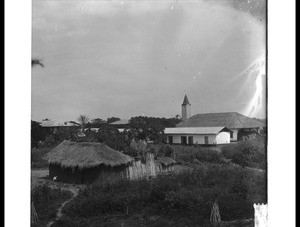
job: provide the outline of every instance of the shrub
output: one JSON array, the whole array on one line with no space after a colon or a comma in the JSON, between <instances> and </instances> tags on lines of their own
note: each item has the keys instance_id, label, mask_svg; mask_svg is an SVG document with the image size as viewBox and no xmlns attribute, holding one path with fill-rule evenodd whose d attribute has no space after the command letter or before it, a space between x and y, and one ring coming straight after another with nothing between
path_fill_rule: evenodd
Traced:
<instances>
[{"instance_id":1,"label":"shrub","mask_svg":"<svg viewBox=\"0 0 300 227\"><path fill-rule=\"evenodd\" d=\"M190 162L188 163L200 162L221 163L222 163L222 159L220 154L218 151L207 148L199 147L178 146L177 146L174 146L175 151L176 161L181 162Z\"/></svg>"},{"instance_id":2,"label":"shrub","mask_svg":"<svg viewBox=\"0 0 300 227\"><path fill-rule=\"evenodd\" d=\"M138 151L136 149L129 147L127 147L125 148L123 153L127 155L135 158L138 157Z\"/></svg>"},{"instance_id":3,"label":"shrub","mask_svg":"<svg viewBox=\"0 0 300 227\"><path fill-rule=\"evenodd\" d=\"M156 152L155 153L155 156L158 157L171 157L169 158L173 157L174 151L174 150L171 146L164 144L163 144L157 149L152 151Z\"/></svg>"},{"instance_id":4,"label":"shrub","mask_svg":"<svg viewBox=\"0 0 300 227\"><path fill-rule=\"evenodd\" d=\"M246 141L240 142L236 144L228 145L223 147L222 152L222 153L226 158L231 159L233 160L231 161L242 166L256 167L265 168L266 160L266 150L263 142L255 140L248 140Z\"/></svg>"},{"instance_id":5,"label":"shrub","mask_svg":"<svg viewBox=\"0 0 300 227\"><path fill-rule=\"evenodd\" d=\"M31 149L31 168L46 168L48 167L48 163L47 161L43 159L43 156L51 150L50 148L40 148L34 149L35 148Z\"/></svg>"},{"instance_id":6,"label":"shrub","mask_svg":"<svg viewBox=\"0 0 300 227\"><path fill-rule=\"evenodd\" d=\"M138 213L142 213L145 218L155 215L162 220L171 220L175 222L181 222L183 219L193 226L202 224L209 220L210 210L213 202L218 198L222 220L232 220L240 218L248 218L253 217L253 202L266 202L266 193L265 175L258 176L253 172L239 167L225 166L216 166L208 169L202 168L189 172L182 172L178 174L169 175L160 175L155 178L147 180L141 179L132 181L128 180L122 180L113 184L101 185L92 185L85 189L80 191L77 197L63 208L63 212L67 218L72 219L72 217L81 218L85 220L97 217L121 215L125 216L128 210L129 215Z\"/></svg>"},{"instance_id":7,"label":"shrub","mask_svg":"<svg viewBox=\"0 0 300 227\"><path fill-rule=\"evenodd\" d=\"M35 226L43 226L52 219L56 217L56 214L57 210L63 202L71 198L72 194L71 192L62 190L60 189L53 189L48 186L45 184L36 187L32 189L31 194L31 199L34 204L37 213L39 218L39 223Z\"/></svg>"}]
</instances>

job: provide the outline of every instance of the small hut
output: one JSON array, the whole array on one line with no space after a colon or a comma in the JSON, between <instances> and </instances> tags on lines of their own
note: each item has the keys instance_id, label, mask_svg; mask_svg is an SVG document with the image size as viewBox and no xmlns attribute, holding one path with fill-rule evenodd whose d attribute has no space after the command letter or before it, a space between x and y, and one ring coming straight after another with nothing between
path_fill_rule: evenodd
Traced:
<instances>
[{"instance_id":1,"label":"small hut","mask_svg":"<svg viewBox=\"0 0 300 227\"><path fill-rule=\"evenodd\" d=\"M44 159L48 161L49 165L49 175L51 179L55 177L60 181L67 183L86 184L90 184L95 182L104 183L111 182L126 176L126 168L133 160L131 157L114 150L104 144L95 142L73 142L65 140L51 151L44 156Z\"/></svg>"},{"instance_id":2,"label":"small hut","mask_svg":"<svg viewBox=\"0 0 300 227\"><path fill-rule=\"evenodd\" d=\"M167 157L160 157L155 160L156 166L158 166L160 170L160 172L168 172L173 170L174 168L175 163L176 165L176 161L174 159Z\"/></svg>"}]
</instances>

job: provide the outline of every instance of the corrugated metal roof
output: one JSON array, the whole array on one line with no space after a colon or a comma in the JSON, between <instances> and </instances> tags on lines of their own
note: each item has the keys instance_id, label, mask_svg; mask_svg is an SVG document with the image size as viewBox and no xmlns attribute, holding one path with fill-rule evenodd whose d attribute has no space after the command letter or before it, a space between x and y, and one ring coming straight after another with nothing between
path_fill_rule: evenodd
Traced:
<instances>
[{"instance_id":1,"label":"corrugated metal roof","mask_svg":"<svg viewBox=\"0 0 300 227\"><path fill-rule=\"evenodd\" d=\"M229 112L225 113L213 113L197 114L187 119L187 120L176 125L176 127L215 127L224 126L230 129L237 128L255 128L266 127L265 123L243 115L235 112Z\"/></svg>"},{"instance_id":2,"label":"corrugated metal roof","mask_svg":"<svg viewBox=\"0 0 300 227\"><path fill-rule=\"evenodd\" d=\"M120 125L129 124L129 120L125 119L124 119L117 121L109 124L113 125Z\"/></svg>"},{"instance_id":3,"label":"corrugated metal roof","mask_svg":"<svg viewBox=\"0 0 300 227\"><path fill-rule=\"evenodd\" d=\"M216 134L223 130L226 127L180 127L176 128L165 128L165 129L164 133L167 134Z\"/></svg>"},{"instance_id":4,"label":"corrugated metal roof","mask_svg":"<svg viewBox=\"0 0 300 227\"><path fill-rule=\"evenodd\" d=\"M72 126L76 125L74 123L66 122L59 122L51 120L46 120L48 121L42 121L41 126L44 127L59 127L68 126Z\"/></svg>"}]
</instances>

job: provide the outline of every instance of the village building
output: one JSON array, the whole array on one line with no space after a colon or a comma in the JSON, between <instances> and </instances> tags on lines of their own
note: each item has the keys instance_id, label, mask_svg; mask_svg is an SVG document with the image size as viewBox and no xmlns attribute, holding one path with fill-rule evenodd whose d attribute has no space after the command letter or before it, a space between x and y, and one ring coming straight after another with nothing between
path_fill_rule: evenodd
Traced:
<instances>
[{"instance_id":1,"label":"village building","mask_svg":"<svg viewBox=\"0 0 300 227\"><path fill-rule=\"evenodd\" d=\"M160 172L166 172L173 171L174 169L175 164L176 166L176 161L173 159L169 157L158 157L155 161L156 164L160 170Z\"/></svg>"},{"instance_id":2,"label":"village building","mask_svg":"<svg viewBox=\"0 0 300 227\"><path fill-rule=\"evenodd\" d=\"M104 183L112 182L127 176L126 168L133 160L131 157L112 149L104 144L95 142L73 142L65 140L44 156L44 159L48 161L49 165L49 176L52 180L55 176L58 181L61 181L67 183L86 184L90 184L95 182Z\"/></svg>"},{"instance_id":3,"label":"village building","mask_svg":"<svg viewBox=\"0 0 300 227\"><path fill-rule=\"evenodd\" d=\"M245 135L254 134L258 134L262 132L266 127L266 123L253 118L248 117L243 115L236 112L214 113L205 113L201 114L191 115L191 105L186 94L185 94L183 102L181 106L182 116L182 122L178 123L175 128L166 128L165 133L167 136L167 142L170 143L195 144L197 140L198 144L213 144L228 143L225 135L229 133L230 137L230 141L234 141L243 140ZM216 132L218 131L221 127L223 131ZM221 133L222 132L222 136L217 133Z\"/></svg>"},{"instance_id":4,"label":"village building","mask_svg":"<svg viewBox=\"0 0 300 227\"><path fill-rule=\"evenodd\" d=\"M167 137L167 142L170 144L183 144L187 145L196 144L223 144L230 143L230 132L231 132L228 128L224 127L180 127L176 128L166 128L165 130L165 134Z\"/></svg>"},{"instance_id":5,"label":"village building","mask_svg":"<svg viewBox=\"0 0 300 227\"><path fill-rule=\"evenodd\" d=\"M115 122L110 123L110 125L118 129L119 132L123 132L124 130L129 128L130 127L129 122L129 120L125 119L120 120Z\"/></svg>"},{"instance_id":6,"label":"village building","mask_svg":"<svg viewBox=\"0 0 300 227\"><path fill-rule=\"evenodd\" d=\"M60 122L52 120L46 119L48 120L43 120L40 125L47 130L55 133L61 129L72 128L80 128L80 124L76 122L72 121Z\"/></svg>"}]
</instances>

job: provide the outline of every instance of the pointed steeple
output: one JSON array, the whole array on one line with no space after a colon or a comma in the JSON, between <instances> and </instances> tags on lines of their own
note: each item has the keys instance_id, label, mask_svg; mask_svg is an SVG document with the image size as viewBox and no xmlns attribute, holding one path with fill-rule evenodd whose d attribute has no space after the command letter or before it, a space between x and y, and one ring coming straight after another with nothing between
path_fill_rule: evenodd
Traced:
<instances>
[{"instance_id":1,"label":"pointed steeple","mask_svg":"<svg viewBox=\"0 0 300 227\"><path fill-rule=\"evenodd\" d=\"M187 105L187 104L191 105L189 102L188 98L185 94L184 99L182 105Z\"/></svg>"},{"instance_id":2,"label":"pointed steeple","mask_svg":"<svg viewBox=\"0 0 300 227\"><path fill-rule=\"evenodd\" d=\"M185 94L183 102L181 106L182 114L182 121L184 121L189 118L191 117L191 105L186 94L186 90L185 93Z\"/></svg>"},{"instance_id":3,"label":"pointed steeple","mask_svg":"<svg viewBox=\"0 0 300 227\"><path fill-rule=\"evenodd\" d=\"M187 105L187 104L191 105L189 102L188 98L186 94L186 90L185 93L184 99L182 105Z\"/></svg>"}]
</instances>

